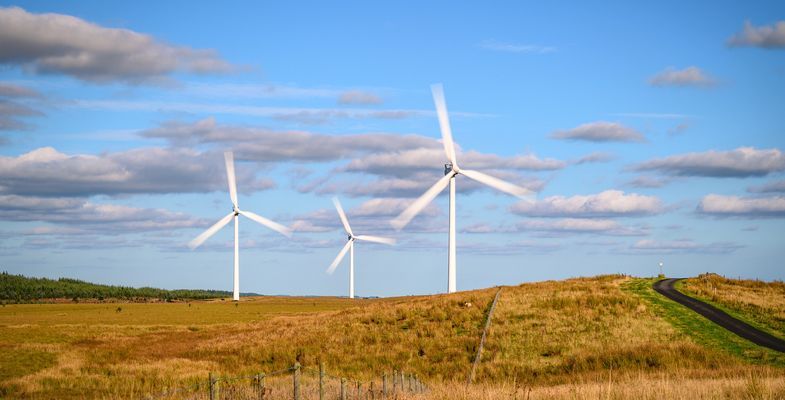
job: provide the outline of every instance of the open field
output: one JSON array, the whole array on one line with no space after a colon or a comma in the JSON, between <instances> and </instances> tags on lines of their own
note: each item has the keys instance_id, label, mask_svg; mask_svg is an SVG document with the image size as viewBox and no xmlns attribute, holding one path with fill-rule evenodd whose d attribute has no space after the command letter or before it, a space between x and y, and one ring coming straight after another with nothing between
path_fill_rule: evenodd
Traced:
<instances>
[{"instance_id":1,"label":"open field","mask_svg":"<svg viewBox=\"0 0 785 400\"><path fill-rule=\"evenodd\" d=\"M704 274L697 277L684 280L677 283L677 288L685 293L714 305L733 316L742 320L777 337L785 338L785 283L780 281L770 282L751 280L729 279L716 274Z\"/></svg>"},{"instance_id":2,"label":"open field","mask_svg":"<svg viewBox=\"0 0 785 400\"><path fill-rule=\"evenodd\" d=\"M603 398L648 397L685 398L692 393L702 393L700 398L746 397L750 392L762 395L749 398L782 398L785 358L741 345L711 329L705 337L690 332L701 323L659 297L649 288L652 280L606 276L527 284L503 288L474 385L463 390L495 288L443 295L364 300L333 298L260 297L243 299L239 304L219 300L184 303L152 303L8 305L0 308L0 392L10 398L138 398L170 388L204 382L209 371L224 375L246 375L288 368L297 359L305 368L314 368L320 359L325 361L330 374L368 380L396 367L415 373L432 386L428 398L495 398L512 396L535 398ZM702 391L692 392L686 386L700 386Z\"/></svg>"}]
</instances>

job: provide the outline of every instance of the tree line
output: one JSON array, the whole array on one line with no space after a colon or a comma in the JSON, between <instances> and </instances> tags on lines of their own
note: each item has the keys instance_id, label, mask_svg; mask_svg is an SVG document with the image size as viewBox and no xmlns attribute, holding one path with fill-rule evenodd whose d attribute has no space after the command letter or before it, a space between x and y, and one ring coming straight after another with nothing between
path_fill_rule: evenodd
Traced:
<instances>
[{"instance_id":1,"label":"tree line","mask_svg":"<svg viewBox=\"0 0 785 400\"><path fill-rule=\"evenodd\" d=\"M34 302L49 299L70 299L74 301L93 299L94 300L114 299L134 301L140 300L157 299L164 301L205 299L227 297L231 295L228 291L183 289L169 290L147 287L137 288L96 284L75 279L61 278L56 280L44 278L34 278L11 274L4 272L0 276L0 300L13 303L23 303Z\"/></svg>"}]
</instances>

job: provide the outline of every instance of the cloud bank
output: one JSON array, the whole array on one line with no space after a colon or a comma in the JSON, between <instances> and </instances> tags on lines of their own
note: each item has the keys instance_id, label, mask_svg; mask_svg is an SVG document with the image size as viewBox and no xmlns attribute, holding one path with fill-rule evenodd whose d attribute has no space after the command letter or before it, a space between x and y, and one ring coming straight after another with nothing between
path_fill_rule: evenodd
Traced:
<instances>
[{"instance_id":1,"label":"cloud bank","mask_svg":"<svg viewBox=\"0 0 785 400\"><path fill-rule=\"evenodd\" d=\"M549 136L554 139L577 141L602 142L641 142L645 141L645 137L639 132L631 128L625 126L619 123L602 121L598 121L580 125L573 129L562 131L555 131Z\"/></svg>"},{"instance_id":2,"label":"cloud bank","mask_svg":"<svg viewBox=\"0 0 785 400\"><path fill-rule=\"evenodd\" d=\"M778 49L785 48L785 21L778 21L770 26L753 26L749 21L745 21L743 31L736 34L727 40L728 47L758 47L768 49Z\"/></svg>"},{"instance_id":3,"label":"cloud bank","mask_svg":"<svg viewBox=\"0 0 785 400\"><path fill-rule=\"evenodd\" d=\"M697 212L708 215L719 217L738 217L755 218L778 217L785 217L785 196L768 197L758 198L718 195L716 194L709 194L703 198L697 207Z\"/></svg>"},{"instance_id":4,"label":"cloud bank","mask_svg":"<svg viewBox=\"0 0 785 400\"><path fill-rule=\"evenodd\" d=\"M146 83L159 83L170 74L181 71L201 74L227 72L233 70L232 66L220 58L215 51L174 46L158 41L151 36L124 29L105 28L72 16L52 13L34 14L17 7L0 8L0 63L23 66L28 71L38 74L64 74L84 81L96 83L122 82L135 84Z\"/></svg>"},{"instance_id":5,"label":"cloud bank","mask_svg":"<svg viewBox=\"0 0 785 400\"><path fill-rule=\"evenodd\" d=\"M680 70L671 67L667 68L649 79L649 84L653 86L664 87L670 86L683 87L710 87L716 85L717 81L699 68L694 66L691 66L684 69Z\"/></svg>"},{"instance_id":6,"label":"cloud bank","mask_svg":"<svg viewBox=\"0 0 785 400\"><path fill-rule=\"evenodd\" d=\"M634 194L626 194L622 191L614 190L608 190L594 195L578 195L569 197L559 196L552 196L535 202L521 201L511 207L511 211L521 215L543 217L567 217L582 218L607 217L640 216L657 214L663 212L663 204L657 197Z\"/></svg>"},{"instance_id":7,"label":"cloud bank","mask_svg":"<svg viewBox=\"0 0 785 400\"><path fill-rule=\"evenodd\" d=\"M632 169L639 171L658 171L669 175L680 176L725 177L741 177L764 176L774 172L785 170L785 157L779 149L758 149L751 147L741 147L730 151L716 151L712 150L701 153L691 153L647 161L636 165Z\"/></svg>"}]
</instances>

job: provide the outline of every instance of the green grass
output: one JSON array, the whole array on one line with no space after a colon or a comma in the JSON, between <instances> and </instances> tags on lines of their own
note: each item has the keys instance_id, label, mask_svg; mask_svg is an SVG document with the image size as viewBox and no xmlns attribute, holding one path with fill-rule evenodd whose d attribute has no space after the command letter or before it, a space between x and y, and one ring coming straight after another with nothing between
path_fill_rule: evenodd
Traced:
<instances>
[{"instance_id":1,"label":"green grass","mask_svg":"<svg viewBox=\"0 0 785 400\"><path fill-rule=\"evenodd\" d=\"M677 303L654 291L652 285L659 279L651 278L637 278L623 285L623 289L633 293L648 302L656 314L667 321L672 325L699 344L708 347L721 350L750 363L785 367L785 354L780 353L757 345L732 333L682 305Z\"/></svg>"},{"instance_id":2,"label":"green grass","mask_svg":"<svg viewBox=\"0 0 785 400\"><path fill-rule=\"evenodd\" d=\"M759 288L749 287L749 281L742 281L722 278L715 275L708 277L723 281L723 286L721 286L719 296L709 296L705 290L697 290L701 277L678 281L675 286L679 291L712 305L728 314L776 337L785 340L785 321L782 316L778 316L770 309L758 306L744 298L744 294L749 294ZM765 294L773 299L778 299L781 304L784 300L782 291L772 290L783 283L771 285L764 282L753 281L755 286L763 286L764 290L769 289ZM741 295L733 301L725 299L728 293L721 293L732 286L734 290L739 292L730 295ZM766 289L767 284L773 286Z\"/></svg>"},{"instance_id":3,"label":"green grass","mask_svg":"<svg viewBox=\"0 0 785 400\"><path fill-rule=\"evenodd\" d=\"M15 348L11 346L0 347L0 381L31 374L56 364L56 355L46 351L28 348Z\"/></svg>"}]
</instances>

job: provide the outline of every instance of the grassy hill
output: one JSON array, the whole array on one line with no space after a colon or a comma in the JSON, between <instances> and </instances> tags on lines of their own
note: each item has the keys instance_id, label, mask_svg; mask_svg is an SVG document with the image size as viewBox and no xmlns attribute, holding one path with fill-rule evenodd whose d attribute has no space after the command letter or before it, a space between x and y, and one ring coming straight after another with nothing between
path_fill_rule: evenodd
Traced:
<instances>
[{"instance_id":1,"label":"grassy hill","mask_svg":"<svg viewBox=\"0 0 785 400\"><path fill-rule=\"evenodd\" d=\"M0 393L12 398L141 398L168 388L196 384L205 381L208 372L233 376L285 369L296 360L309 369L322 360L332 375L368 379L397 367L418 374L430 387L428 398L444 399L549 398L780 398L785 394L785 357L752 347L740 347L728 337L706 325L689 310L674 306L651 289L652 279L611 276L525 284L502 289L474 386L465 386L488 309L497 289L493 288L444 295L373 299L272 297L246 298L237 304L215 301L123 305L121 312L110 304L71 304L9 305L0 309Z\"/></svg>"},{"instance_id":2,"label":"grassy hill","mask_svg":"<svg viewBox=\"0 0 785 400\"><path fill-rule=\"evenodd\" d=\"M55 280L44 278L33 278L1 272L0 277L0 301L8 303L26 303L56 299L69 299L73 301L88 300L101 300L110 299L130 301L135 301L149 299L156 299L164 301L184 299L207 299L231 296L230 292L210 290L167 290L147 287L137 288L96 284L73 279L61 278Z\"/></svg>"},{"instance_id":3,"label":"grassy hill","mask_svg":"<svg viewBox=\"0 0 785 400\"><path fill-rule=\"evenodd\" d=\"M715 274L707 273L694 278L687 279L678 283L677 288L685 293L709 303L746 322L775 336L785 339L785 285L782 281L766 282L758 280L749 280L731 279Z\"/></svg>"}]
</instances>

